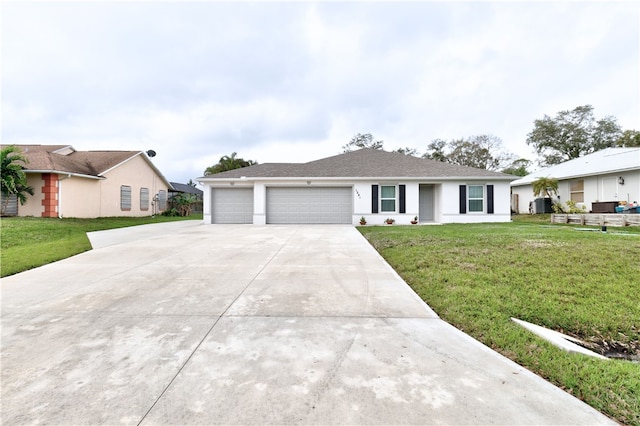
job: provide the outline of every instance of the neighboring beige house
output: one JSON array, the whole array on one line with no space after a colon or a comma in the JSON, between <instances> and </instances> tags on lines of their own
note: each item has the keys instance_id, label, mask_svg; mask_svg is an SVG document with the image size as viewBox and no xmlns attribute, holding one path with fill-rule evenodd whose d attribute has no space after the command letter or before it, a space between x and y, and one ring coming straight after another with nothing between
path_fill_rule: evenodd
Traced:
<instances>
[{"instance_id":1,"label":"neighboring beige house","mask_svg":"<svg viewBox=\"0 0 640 426\"><path fill-rule=\"evenodd\" d=\"M517 180L511 182L512 200L512 210L518 213L529 213L529 205L534 199L532 184L537 178L544 177L557 179L559 200L552 200L566 205L566 201L571 200L584 207L587 211L601 213L615 213L615 206L622 201L629 203L635 203L640 202L640 147L631 147L627 148L609 148L590 154L553 166L539 170Z\"/></svg>"},{"instance_id":2,"label":"neighboring beige house","mask_svg":"<svg viewBox=\"0 0 640 426\"><path fill-rule=\"evenodd\" d=\"M35 196L28 196L28 201L23 205L18 205L16 215L21 216L48 217L71 217L86 218L124 216L148 216L159 213L166 209L168 192L173 187L153 164L147 155L141 151L78 151L68 145L16 145L28 160L25 172L28 179L28 185L34 188Z\"/></svg>"}]
</instances>

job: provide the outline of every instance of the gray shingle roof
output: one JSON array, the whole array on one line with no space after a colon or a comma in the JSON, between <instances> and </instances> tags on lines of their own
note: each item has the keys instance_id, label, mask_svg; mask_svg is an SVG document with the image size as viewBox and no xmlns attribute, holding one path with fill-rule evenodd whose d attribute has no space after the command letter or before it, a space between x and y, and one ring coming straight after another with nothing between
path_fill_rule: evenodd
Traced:
<instances>
[{"instance_id":1,"label":"gray shingle roof","mask_svg":"<svg viewBox=\"0 0 640 426\"><path fill-rule=\"evenodd\" d=\"M21 150L23 155L27 158L28 162L25 166L25 172L41 172L68 173L98 178L104 178L103 174L124 162L138 155L142 155L152 169L160 176L167 186L171 188L170 184L157 168L153 164L141 151L77 151L69 145L13 145ZM2 149L10 145L0 145Z\"/></svg>"},{"instance_id":2,"label":"gray shingle roof","mask_svg":"<svg viewBox=\"0 0 640 426\"><path fill-rule=\"evenodd\" d=\"M195 187L186 184L174 182L170 182L172 186L175 191L173 192L180 192L193 194L201 197L203 193L203 191Z\"/></svg>"},{"instance_id":3,"label":"gray shingle roof","mask_svg":"<svg viewBox=\"0 0 640 426\"><path fill-rule=\"evenodd\" d=\"M59 145L14 145L21 150L23 154L28 160L26 167L26 171L51 171L78 174L98 177L103 173L115 166L140 153L140 151L76 151L69 146ZM64 150L66 148L71 148L63 153L55 152Z\"/></svg>"},{"instance_id":4,"label":"gray shingle roof","mask_svg":"<svg viewBox=\"0 0 640 426\"><path fill-rule=\"evenodd\" d=\"M305 163L266 163L206 176L200 179L231 179L244 177L251 178L294 178L298 177L337 178L437 178L468 177L489 178L509 180L518 179L516 177L502 173L451 164L438 161L414 157L398 153L372 149L363 149Z\"/></svg>"}]
</instances>

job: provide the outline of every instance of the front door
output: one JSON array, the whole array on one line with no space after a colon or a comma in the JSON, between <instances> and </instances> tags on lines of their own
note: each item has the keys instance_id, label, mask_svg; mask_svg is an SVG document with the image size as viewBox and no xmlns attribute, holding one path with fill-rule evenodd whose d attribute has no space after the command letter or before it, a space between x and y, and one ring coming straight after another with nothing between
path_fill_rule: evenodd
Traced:
<instances>
[{"instance_id":1,"label":"front door","mask_svg":"<svg viewBox=\"0 0 640 426\"><path fill-rule=\"evenodd\" d=\"M434 222L434 185L425 185L421 184L419 187L419 218L420 222Z\"/></svg>"}]
</instances>

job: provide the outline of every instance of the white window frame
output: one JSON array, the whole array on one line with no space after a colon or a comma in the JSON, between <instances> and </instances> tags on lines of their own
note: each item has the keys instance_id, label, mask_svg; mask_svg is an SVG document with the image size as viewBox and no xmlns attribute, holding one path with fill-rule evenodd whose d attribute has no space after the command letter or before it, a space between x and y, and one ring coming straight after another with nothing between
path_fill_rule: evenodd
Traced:
<instances>
[{"instance_id":1,"label":"white window frame","mask_svg":"<svg viewBox=\"0 0 640 426\"><path fill-rule=\"evenodd\" d=\"M467 185L467 213L474 214L483 214L486 209L486 192L485 185L479 185L475 184L473 185ZM482 193L481 197L471 197L472 187L479 187L482 189ZM482 210L473 210L471 207L473 201L480 201L482 204Z\"/></svg>"},{"instance_id":2,"label":"white window frame","mask_svg":"<svg viewBox=\"0 0 640 426\"><path fill-rule=\"evenodd\" d=\"M397 185L380 185L379 206L379 212L384 213L396 213L398 208L398 189ZM394 189L394 198L387 197L383 197L383 188L390 187ZM386 201L391 201L391 199L394 203L394 210L385 210L383 207L383 202Z\"/></svg>"}]
</instances>

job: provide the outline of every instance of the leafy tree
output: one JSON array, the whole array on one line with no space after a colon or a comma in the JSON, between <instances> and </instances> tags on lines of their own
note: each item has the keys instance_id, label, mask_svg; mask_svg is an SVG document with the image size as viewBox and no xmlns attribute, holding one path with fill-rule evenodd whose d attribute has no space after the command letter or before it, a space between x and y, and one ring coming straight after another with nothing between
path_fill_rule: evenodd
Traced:
<instances>
[{"instance_id":1,"label":"leafy tree","mask_svg":"<svg viewBox=\"0 0 640 426\"><path fill-rule=\"evenodd\" d=\"M237 157L237 153L235 151L229 156L226 155L220 158L219 162L213 166L207 167L204 173L206 175L214 174L250 166L258 164L256 161L250 160L246 160Z\"/></svg>"},{"instance_id":2,"label":"leafy tree","mask_svg":"<svg viewBox=\"0 0 640 426\"><path fill-rule=\"evenodd\" d=\"M369 133L363 134L359 133L351 138L350 142L342 147L344 153L345 153L364 148L379 149L381 150L383 147L383 141L374 141L373 136Z\"/></svg>"},{"instance_id":3,"label":"leafy tree","mask_svg":"<svg viewBox=\"0 0 640 426\"><path fill-rule=\"evenodd\" d=\"M616 143L616 146L621 147L640 147L640 132L635 130L625 130L620 137Z\"/></svg>"},{"instance_id":4,"label":"leafy tree","mask_svg":"<svg viewBox=\"0 0 640 426\"><path fill-rule=\"evenodd\" d=\"M394 152L400 153L406 155L413 156L417 156L419 155L417 149L408 147L403 147L405 148L398 148L393 151Z\"/></svg>"},{"instance_id":5,"label":"leafy tree","mask_svg":"<svg viewBox=\"0 0 640 426\"><path fill-rule=\"evenodd\" d=\"M542 195L547 198L551 198L558 193L558 180L554 178L546 177L541 177L532 182L532 188L535 196L537 197Z\"/></svg>"},{"instance_id":6,"label":"leafy tree","mask_svg":"<svg viewBox=\"0 0 640 426\"><path fill-rule=\"evenodd\" d=\"M26 194L34 195L34 189L27 185L27 178L24 172L25 166L28 162L27 158L23 155L19 148L12 145L3 149L0 153L0 168L1 192L4 199L2 203L1 214L4 215L11 195L15 195L22 206L27 200Z\"/></svg>"},{"instance_id":7,"label":"leafy tree","mask_svg":"<svg viewBox=\"0 0 640 426\"><path fill-rule=\"evenodd\" d=\"M609 147L613 147L623 134L615 118L610 116L597 120L593 117L593 106L584 104L570 111L561 111L553 118L545 115L543 119L534 121L534 129L528 134L527 144L532 145L540 157L539 163L543 166L558 164Z\"/></svg>"},{"instance_id":8,"label":"leafy tree","mask_svg":"<svg viewBox=\"0 0 640 426\"><path fill-rule=\"evenodd\" d=\"M447 145L447 141L440 139L434 139L427 147L427 152L421 157L425 158L443 162L447 162L447 156L445 152Z\"/></svg>"},{"instance_id":9,"label":"leafy tree","mask_svg":"<svg viewBox=\"0 0 640 426\"><path fill-rule=\"evenodd\" d=\"M506 168L501 171L504 173L522 177L528 175L530 172L526 169L531 165L531 161L523 158L515 160Z\"/></svg>"},{"instance_id":10,"label":"leafy tree","mask_svg":"<svg viewBox=\"0 0 640 426\"><path fill-rule=\"evenodd\" d=\"M177 210L180 216L189 216L192 211L192 206L196 201L196 195L189 193L180 193L175 195L172 200L174 204L178 206Z\"/></svg>"},{"instance_id":11,"label":"leafy tree","mask_svg":"<svg viewBox=\"0 0 640 426\"><path fill-rule=\"evenodd\" d=\"M502 141L498 137L491 135L477 135L466 138L448 141L438 139L434 140L428 145L427 152L422 157L470 167L496 171L509 166L514 160L515 156L505 151L502 145Z\"/></svg>"},{"instance_id":12,"label":"leafy tree","mask_svg":"<svg viewBox=\"0 0 640 426\"><path fill-rule=\"evenodd\" d=\"M196 187L196 183L192 181L194 180L190 179L189 180L187 184L187 185L192 187Z\"/></svg>"}]
</instances>

